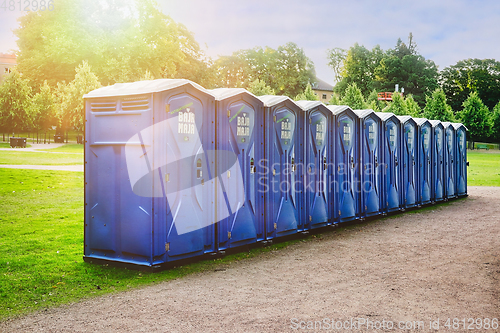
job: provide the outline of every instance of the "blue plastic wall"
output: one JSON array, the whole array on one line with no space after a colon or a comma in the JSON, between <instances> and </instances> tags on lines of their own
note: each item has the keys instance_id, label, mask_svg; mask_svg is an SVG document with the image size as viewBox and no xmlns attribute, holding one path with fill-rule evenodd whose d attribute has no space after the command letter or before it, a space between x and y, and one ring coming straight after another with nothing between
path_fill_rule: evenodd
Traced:
<instances>
[{"instance_id":1,"label":"blue plastic wall","mask_svg":"<svg viewBox=\"0 0 500 333\"><path fill-rule=\"evenodd\" d=\"M401 126L399 121L396 116L393 116L383 121L383 161L385 166L384 179L384 202L383 211L388 212L399 211L402 207L402 195L403 191L401 175L402 170L401 135Z\"/></svg>"},{"instance_id":2,"label":"blue plastic wall","mask_svg":"<svg viewBox=\"0 0 500 333\"><path fill-rule=\"evenodd\" d=\"M263 240L265 236L264 227L264 193L259 193L259 174L263 172L259 162L264 158L264 134L263 130L264 118L264 106L260 100L246 92L242 92L217 101L216 109L217 117L217 140L216 145L219 158L224 160L218 160L218 167L227 166L233 162L233 155L237 156L238 161L236 170L229 169L221 175L223 187L223 195L218 194L218 211L224 211L226 206L229 211L229 216L219 220L217 224L217 250L223 250ZM226 150L233 154L223 154Z\"/></svg>"},{"instance_id":3,"label":"blue plastic wall","mask_svg":"<svg viewBox=\"0 0 500 333\"><path fill-rule=\"evenodd\" d=\"M417 167L418 160L417 147L418 143L417 138L417 126L414 120L410 118L401 123L403 133L402 137L403 165L402 169L403 181L403 197L404 195L403 208L409 208L413 207L417 204L418 180L418 172Z\"/></svg>"},{"instance_id":4,"label":"blue plastic wall","mask_svg":"<svg viewBox=\"0 0 500 333\"><path fill-rule=\"evenodd\" d=\"M417 147L418 162L419 166L418 173L419 184L418 189L418 203L422 205L431 203L432 199L432 168L433 170L432 161L432 125L426 120L417 125L418 149Z\"/></svg>"},{"instance_id":5,"label":"blue plastic wall","mask_svg":"<svg viewBox=\"0 0 500 333\"><path fill-rule=\"evenodd\" d=\"M461 124L454 124L456 135L457 146L456 163L457 177L456 175L457 183L457 196L463 196L467 195L467 156L466 133L466 128Z\"/></svg>"},{"instance_id":6,"label":"blue plastic wall","mask_svg":"<svg viewBox=\"0 0 500 333\"><path fill-rule=\"evenodd\" d=\"M329 182L334 181L332 149L333 139L333 129L331 128L333 116L329 109L322 104L305 110L305 131L301 132L306 136L300 141L305 143L305 163L303 169L305 182L304 187L305 204L303 218L304 229L312 229L325 226L331 224L333 192L330 191Z\"/></svg>"},{"instance_id":7,"label":"blue plastic wall","mask_svg":"<svg viewBox=\"0 0 500 333\"><path fill-rule=\"evenodd\" d=\"M359 137L359 123L357 115L349 108L341 112L335 114L336 118L336 122L335 157L335 163L337 167L336 180L335 186L337 189L336 206L338 210L338 221L341 222L351 221L360 218L360 212L359 205L360 201L359 194L360 190L359 185L359 145L357 141Z\"/></svg>"},{"instance_id":8,"label":"blue plastic wall","mask_svg":"<svg viewBox=\"0 0 500 333\"><path fill-rule=\"evenodd\" d=\"M87 260L94 258L149 266L196 256L215 251L214 230L214 207L213 200L216 186L209 165L214 162L207 153L215 149L213 145L215 112L214 98L190 85L186 85L157 93L86 99L85 194L85 256Z\"/></svg>"},{"instance_id":9,"label":"blue plastic wall","mask_svg":"<svg viewBox=\"0 0 500 333\"><path fill-rule=\"evenodd\" d=\"M445 166L444 170L446 187L445 185L445 198L449 199L457 197L456 186L456 153L457 153L455 129L453 127L451 123L445 122L443 125L445 133L444 152L444 156Z\"/></svg>"},{"instance_id":10,"label":"blue plastic wall","mask_svg":"<svg viewBox=\"0 0 500 333\"><path fill-rule=\"evenodd\" d=\"M298 170L298 166L303 165L303 150L300 141L299 131L301 131L303 111L292 101L288 99L271 106L265 106L265 132L266 160L264 164L265 176L260 177L261 183L265 185L262 189L265 193L266 219L266 240L296 233L300 226L300 211L303 198L301 187L303 183L302 170Z\"/></svg>"},{"instance_id":11,"label":"blue plastic wall","mask_svg":"<svg viewBox=\"0 0 500 333\"><path fill-rule=\"evenodd\" d=\"M381 213L382 203L382 158L381 154L382 150L381 146L382 142L381 137L382 133L381 128L381 120L373 112L359 118L360 137L359 141L361 153L361 162L360 183L361 189L360 204L361 216L365 217L377 215Z\"/></svg>"},{"instance_id":12,"label":"blue plastic wall","mask_svg":"<svg viewBox=\"0 0 500 333\"><path fill-rule=\"evenodd\" d=\"M442 123L439 121L432 121L433 131L432 150L433 148L433 185L431 190L432 192L432 201L437 202L444 200L445 196L445 166L445 144L444 129Z\"/></svg>"}]
</instances>

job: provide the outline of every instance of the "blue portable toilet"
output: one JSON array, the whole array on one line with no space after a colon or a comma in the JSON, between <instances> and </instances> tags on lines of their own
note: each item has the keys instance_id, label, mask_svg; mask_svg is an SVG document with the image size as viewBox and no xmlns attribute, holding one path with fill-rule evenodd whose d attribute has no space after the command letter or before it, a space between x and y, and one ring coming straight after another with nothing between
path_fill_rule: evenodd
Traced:
<instances>
[{"instance_id":1,"label":"blue portable toilet","mask_svg":"<svg viewBox=\"0 0 500 333\"><path fill-rule=\"evenodd\" d=\"M433 170L432 161L432 125L426 118L414 118L417 125L417 140L418 172L417 201L419 205L425 205L432 202L432 168Z\"/></svg>"},{"instance_id":2,"label":"blue portable toilet","mask_svg":"<svg viewBox=\"0 0 500 333\"><path fill-rule=\"evenodd\" d=\"M217 129L216 142L217 156L225 161L218 160L217 166L231 166L235 155L238 160L238 169L229 169L220 176L224 193L217 193L217 212L229 210L229 216L219 219L216 225L217 241L217 247L219 251L264 240L264 194L258 192L258 175L261 171L259 161L264 160L264 106L261 100L243 88L220 88L209 91L216 97L216 121ZM232 154L224 154L229 150Z\"/></svg>"},{"instance_id":3,"label":"blue portable toilet","mask_svg":"<svg viewBox=\"0 0 500 333\"><path fill-rule=\"evenodd\" d=\"M292 234L302 228L300 220L300 212L303 199L302 191L303 179L302 170L298 169L303 163L303 146L300 140L303 123L305 117L304 113L296 103L286 96L276 96L267 95L257 97L264 103L265 119L264 123L265 131L266 160L261 163L264 172L259 177L260 191L264 192L266 216L265 229L267 240Z\"/></svg>"},{"instance_id":4,"label":"blue portable toilet","mask_svg":"<svg viewBox=\"0 0 500 333\"><path fill-rule=\"evenodd\" d=\"M305 198L302 219L304 222L304 229L311 229L325 226L331 224L331 218L333 210L333 206L334 192L330 191L329 181L334 180L334 167L332 160L334 129L332 128L333 120L333 114L324 104L318 101L298 101L297 103L305 113L305 118L304 131L300 132L302 136L301 141L304 145L304 165L303 169L304 177L304 194Z\"/></svg>"},{"instance_id":5,"label":"blue portable toilet","mask_svg":"<svg viewBox=\"0 0 500 333\"><path fill-rule=\"evenodd\" d=\"M467 196L467 168L468 164L467 159L467 151L466 136L467 128L463 124L459 123L452 123L455 131L456 137L457 146L456 157L456 179L457 183L456 187L458 197Z\"/></svg>"},{"instance_id":6,"label":"blue portable toilet","mask_svg":"<svg viewBox=\"0 0 500 333\"><path fill-rule=\"evenodd\" d=\"M334 141L336 174L336 181L333 185L337 194L335 205L334 217L335 221L344 222L355 220L360 218L360 210L359 205L360 201L359 194L360 190L359 183L359 128L359 124L358 117L350 107L346 106L340 106L332 105L328 107L332 112L335 117L335 136Z\"/></svg>"},{"instance_id":7,"label":"blue portable toilet","mask_svg":"<svg viewBox=\"0 0 500 333\"><path fill-rule=\"evenodd\" d=\"M438 202L444 200L445 196L445 158L444 146L445 136L444 128L442 122L438 120L430 120L433 130L431 143L433 152L432 153L432 166L433 164L432 177L433 181L431 191L432 202Z\"/></svg>"},{"instance_id":8,"label":"blue portable toilet","mask_svg":"<svg viewBox=\"0 0 500 333\"><path fill-rule=\"evenodd\" d=\"M455 161L457 148L456 147L456 141L455 130L451 122L442 122L443 126L445 135L444 148L444 158L445 192L445 198L449 199L457 197L456 184L456 165Z\"/></svg>"},{"instance_id":9,"label":"blue portable toilet","mask_svg":"<svg viewBox=\"0 0 500 333\"><path fill-rule=\"evenodd\" d=\"M402 141L402 152L403 164L402 168L403 194L403 208L410 208L417 205L417 197L419 180L418 179L418 165L417 142L417 125L411 116L398 116L399 121L400 120L403 133L401 137Z\"/></svg>"},{"instance_id":10,"label":"blue portable toilet","mask_svg":"<svg viewBox=\"0 0 500 333\"><path fill-rule=\"evenodd\" d=\"M383 188L382 192L384 193L382 212L384 213L399 211L402 207L402 194L403 190L401 177L402 169L401 134L401 124L398 118L393 113L383 112L376 112L376 115L381 119L383 132L382 137L383 157L383 161L385 169L383 173Z\"/></svg>"},{"instance_id":11,"label":"blue portable toilet","mask_svg":"<svg viewBox=\"0 0 500 333\"><path fill-rule=\"evenodd\" d=\"M162 79L156 80L117 84L95 90L85 95L85 199L84 260L114 262L154 267L169 262L201 255L215 251L214 223L215 219L214 200L217 183L213 168L215 144L213 138L215 134L215 98L202 87L188 80L176 80Z\"/></svg>"},{"instance_id":12,"label":"blue portable toilet","mask_svg":"<svg viewBox=\"0 0 500 333\"><path fill-rule=\"evenodd\" d=\"M382 194L382 159L381 120L371 108L366 110L354 110L359 120L359 137L357 140L360 146L360 182L361 190L360 203L361 217L367 217L381 214L382 202L383 197Z\"/></svg>"}]
</instances>

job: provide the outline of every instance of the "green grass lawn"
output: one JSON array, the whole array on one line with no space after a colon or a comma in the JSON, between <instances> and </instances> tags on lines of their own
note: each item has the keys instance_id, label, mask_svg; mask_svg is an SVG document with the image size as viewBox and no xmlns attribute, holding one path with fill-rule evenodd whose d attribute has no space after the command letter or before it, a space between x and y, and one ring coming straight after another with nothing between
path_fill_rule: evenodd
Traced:
<instances>
[{"instance_id":1,"label":"green grass lawn","mask_svg":"<svg viewBox=\"0 0 500 333\"><path fill-rule=\"evenodd\" d=\"M15 165L68 165L83 164L83 154L57 154L33 152L13 151L0 151L0 164Z\"/></svg>"},{"instance_id":2,"label":"green grass lawn","mask_svg":"<svg viewBox=\"0 0 500 333\"><path fill-rule=\"evenodd\" d=\"M37 149L41 151L58 152L77 153L84 153L84 145L80 144L66 144L64 145L56 148L48 149Z\"/></svg>"},{"instance_id":3,"label":"green grass lawn","mask_svg":"<svg viewBox=\"0 0 500 333\"><path fill-rule=\"evenodd\" d=\"M486 152L484 151L467 151L467 158L470 164L468 168L467 177L467 182L469 186L500 186L500 151L494 151Z\"/></svg>"}]
</instances>

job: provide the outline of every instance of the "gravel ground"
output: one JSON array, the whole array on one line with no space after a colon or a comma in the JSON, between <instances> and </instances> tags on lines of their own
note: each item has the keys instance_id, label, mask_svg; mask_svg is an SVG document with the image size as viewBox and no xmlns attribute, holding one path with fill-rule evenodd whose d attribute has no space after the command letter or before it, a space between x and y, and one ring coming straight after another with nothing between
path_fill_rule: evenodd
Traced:
<instances>
[{"instance_id":1,"label":"gravel ground","mask_svg":"<svg viewBox=\"0 0 500 333\"><path fill-rule=\"evenodd\" d=\"M227 265L225 269L202 273L144 288L51 309L0 323L0 331L7 332L288 332L307 325L325 330L332 321L347 321L342 332L430 332L430 323L439 324L439 332L464 332L462 318L469 327L468 318L499 318L500 262L500 187L469 187L469 198L452 202L448 205L377 220L345 230L326 233L308 242L300 242L285 249ZM458 328L445 326L448 318L461 320ZM480 328L474 324L475 332L494 332L500 330ZM370 320L374 326L364 323ZM383 323L387 329L379 329Z\"/></svg>"}]
</instances>

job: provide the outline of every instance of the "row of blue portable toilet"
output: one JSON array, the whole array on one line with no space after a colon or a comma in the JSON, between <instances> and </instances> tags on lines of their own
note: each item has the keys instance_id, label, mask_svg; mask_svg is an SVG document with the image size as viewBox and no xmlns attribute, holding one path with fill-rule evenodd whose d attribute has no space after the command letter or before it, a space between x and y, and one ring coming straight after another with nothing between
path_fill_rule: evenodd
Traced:
<instances>
[{"instance_id":1,"label":"row of blue portable toilet","mask_svg":"<svg viewBox=\"0 0 500 333\"><path fill-rule=\"evenodd\" d=\"M208 90L190 81L165 79L113 85L95 90L84 96L86 112L85 127L85 260L127 263L154 267L171 262L281 237L310 229L363 218L466 195L466 128L462 125L363 110L352 110L346 106L326 106L320 102L306 101L295 102L284 96L255 96L243 89L223 89Z\"/></svg>"}]
</instances>

